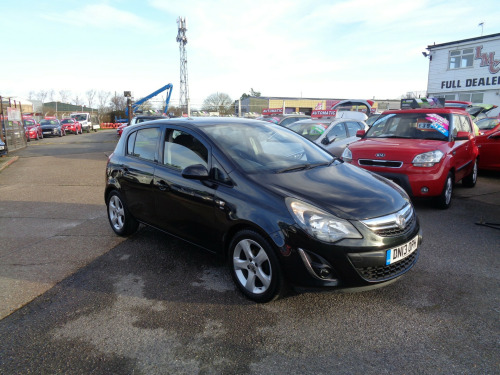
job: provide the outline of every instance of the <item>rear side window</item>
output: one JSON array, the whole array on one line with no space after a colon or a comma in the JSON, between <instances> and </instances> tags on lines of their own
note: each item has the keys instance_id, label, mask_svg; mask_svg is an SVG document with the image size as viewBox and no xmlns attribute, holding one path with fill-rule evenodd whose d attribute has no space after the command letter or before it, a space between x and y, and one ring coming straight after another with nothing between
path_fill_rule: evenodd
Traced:
<instances>
[{"instance_id":1,"label":"rear side window","mask_svg":"<svg viewBox=\"0 0 500 375\"><path fill-rule=\"evenodd\" d=\"M344 124L344 122L342 122L335 125L334 126L327 134L328 139L333 140L331 139L336 139L338 140L346 138L347 136Z\"/></svg>"},{"instance_id":2,"label":"rear side window","mask_svg":"<svg viewBox=\"0 0 500 375\"><path fill-rule=\"evenodd\" d=\"M357 131L360 130L364 129L363 125L361 123L349 121L348 120L347 125L349 136L355 136Z\"/></svg>"},{"instance_id":3,"label":"rear side window","mask_svg":"<svg viewBox=\"0 0 500 375\"><path fill-rule=\"evenodd\" d=\"M178 170L182 170L187 167L192 165L199 164L203 165L208 168L208 150L196 137L186 132L178 130L173 130L168 133L164 143L164 157L163 164Z\"/></svg>"},{"instance_id":4,"label":"rear side window","mask_svg":"<svg viewBox=\"0 0 500 375\"><path fill-rule=\"evenodd\" d=\"M154 161L155 159L159 136L160 136L160 132L158 128L148 128L144 129L141 129L131 134L128 139L127 146L127 153L130 155L148 160Z\"/></svg>"},{"instance_id":5,"label":"rear side window","mask_svg":"<svg viewBox=\"0 0 500 375\"><path fill-rule=\"evenodd\" d=\"M460 131L465 131L470 133L472 132L471 127L469 120L466 116L460 115L454 115L454 122L453 135L456 136L459 130Z\"/></svg>"}]
</instances>

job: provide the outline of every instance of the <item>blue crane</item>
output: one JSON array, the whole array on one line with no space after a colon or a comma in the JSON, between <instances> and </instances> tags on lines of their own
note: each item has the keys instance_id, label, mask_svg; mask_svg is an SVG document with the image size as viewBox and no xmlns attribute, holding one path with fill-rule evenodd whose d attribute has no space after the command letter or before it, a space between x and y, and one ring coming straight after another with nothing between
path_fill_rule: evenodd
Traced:
<instances>
[{"instance_id":1,"label":"blue crane","mask_svg":"<svg viewBox=\"0 0 500 375\"><path fill-rule=\"evenodd\" d=\"M139 100L135 102L131 105L132 110L132 114L133 114L137 111L139 106L144 103L148 100L154 97L167 90L167 96L165 104L164 114L167 114L170 99L173 85L170 83L150 94ZM126 116L128 117L128 106L125 111Z\"/></svg>"}]
</instances>

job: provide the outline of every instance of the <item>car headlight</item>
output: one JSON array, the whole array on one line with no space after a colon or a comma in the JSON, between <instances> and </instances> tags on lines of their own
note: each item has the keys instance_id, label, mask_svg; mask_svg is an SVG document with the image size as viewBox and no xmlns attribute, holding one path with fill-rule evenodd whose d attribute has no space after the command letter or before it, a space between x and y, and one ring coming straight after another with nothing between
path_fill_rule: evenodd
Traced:
<instances>
[{"instance_id":1,"label":"car headlight","mask_svg":"<svg viewBox=\"0 0 500 375\"><path fill-rule=\"evenodd\" d=\"M363 238L353 225L346 220L341 219L314 206L293 198L286 198L286 203L289 210L298 225L309 234L315 238L322 241L333 243L345 238Z\"/></svg>"},{"instance_id":2,"label":"car headlight","mask_svg":"<svg viewBox=\"0 0 500 375\"><path fill-rule=\"evenodd\" d=\"M439 150L423 153L418 155L413 159L412 164L417 167L431 167L440 162L444 154L444 153Z\"/></svg>"},{"instance_id":3,"label":"car headlight","mask_svg":"<svg viewBox=\"0 0 500 375\"><path fill-rule=\"evenodd\" d=\"M352 160L352 154L351 150L347 147L346 147L343 152L341 156L342 160L343 160L350 163Z\"/></svg>"}]
</instances>

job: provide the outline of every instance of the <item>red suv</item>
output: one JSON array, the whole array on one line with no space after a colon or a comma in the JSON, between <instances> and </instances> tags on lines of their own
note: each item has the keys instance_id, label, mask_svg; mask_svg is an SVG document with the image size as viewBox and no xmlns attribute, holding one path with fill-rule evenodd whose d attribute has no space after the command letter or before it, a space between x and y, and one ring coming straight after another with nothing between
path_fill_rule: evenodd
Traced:
<instances>
[{"instance_id":1,"label":"red suv","mask_svg":"<svg viewBox=\"0 0 500 375\"><path fill-rule=\"evenodd\" d=\"M385 111L367 132L361 130L356 133L361 139L349 145L341 156L345 161L369 170L392 180L405 189L411 197L433 197L438 208L446 208L450 207L453 184L461 180L464 186L471 187L476 185L479 153L473 129L473 123L469 114L463 110L452 108L433 108L431 109L414 109Z\"/></svg>"}]
</instances>

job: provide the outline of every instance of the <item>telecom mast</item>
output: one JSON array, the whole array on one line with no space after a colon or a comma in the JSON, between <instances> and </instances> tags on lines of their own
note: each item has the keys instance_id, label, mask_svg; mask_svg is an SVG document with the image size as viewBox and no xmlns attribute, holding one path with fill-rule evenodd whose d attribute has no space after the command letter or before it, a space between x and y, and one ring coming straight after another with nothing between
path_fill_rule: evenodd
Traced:
<instances>
[{"instance_id":1,"label":"telecom mast","mask_svg":"<svg viewBox=\"0 0 500 375\"><path fill-rule=\"evenodd\" d=\"M186 18L178 17L177 21L178 25L178 34L176 39L179 43L180 53L180 93L179 106L183 113L187 113L189 116L189 98L188 79L187 62L187 58L185 46L187 43L186 30L187 32L187 25Z\"/></svg>"}]
</instances>

